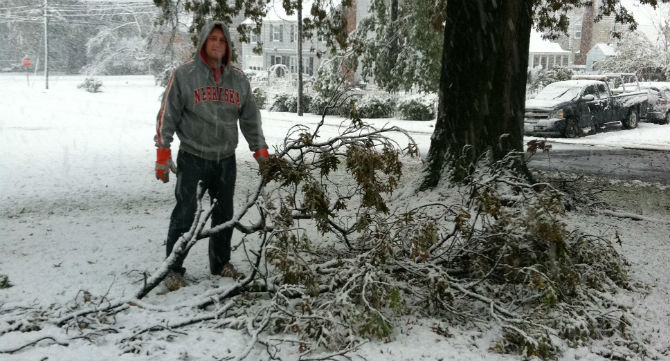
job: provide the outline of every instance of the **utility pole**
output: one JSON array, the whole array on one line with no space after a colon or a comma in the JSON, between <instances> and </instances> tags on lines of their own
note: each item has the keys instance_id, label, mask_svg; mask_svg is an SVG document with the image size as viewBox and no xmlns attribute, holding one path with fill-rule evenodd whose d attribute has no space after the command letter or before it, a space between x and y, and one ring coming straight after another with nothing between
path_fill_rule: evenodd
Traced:
<instances>
[{"instance_id":1,"label":"utility pole","mask_svg":"<svg viewBox=\"0 0 670 361\"><path fill-rule=\"evenodd\" d=\"M45 89L49 89L48 78L48 0L44 0L44 59L44 63L45 85Z\"/></svg>"},{"instance_id":2,"label":"utility pole","mask_svg":"<svg viewBox=\"0 0 670 361\"><path fill-rule=\"evenodd\" d=\"M303 106L302 102L303 88L303 70L302 47L303 26L302 19L302 0L298 0L297 16L298 24L298 40L297 38L298 46L298 87L297 108L297 112L298 116L303 116Z\"/></svg>"}]
</instances>

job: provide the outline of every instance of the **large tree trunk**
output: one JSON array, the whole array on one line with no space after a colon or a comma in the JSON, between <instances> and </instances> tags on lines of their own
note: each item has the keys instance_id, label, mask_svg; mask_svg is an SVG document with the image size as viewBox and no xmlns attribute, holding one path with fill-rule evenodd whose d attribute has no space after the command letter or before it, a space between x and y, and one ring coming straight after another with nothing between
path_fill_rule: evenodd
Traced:
<instances>
[{"instance_id":1,"label":"large tree trunk","mask_svg":"<svg viewBox=\"0 0 670 361\"><path fill-rule=\"evenodd\" d=\"M500 159L510 151L523 149L523 120L530 34L532 23L532 0L449 0L447 4L437 122L431 141L422 189L433 187L438 184L445 166L449 167L455 180L461 180L471 171L474 164L485 152L490 151L494 159ZM461 154L467 145L469 150L465 156Z\"/></svg>"}]
</instances>

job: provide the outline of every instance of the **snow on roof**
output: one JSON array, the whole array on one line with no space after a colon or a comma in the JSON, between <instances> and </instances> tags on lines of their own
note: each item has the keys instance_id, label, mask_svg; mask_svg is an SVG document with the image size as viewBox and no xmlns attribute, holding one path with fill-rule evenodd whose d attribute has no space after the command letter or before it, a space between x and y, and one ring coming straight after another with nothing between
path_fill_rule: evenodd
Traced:
<instances>
[{"instance_id":1,"label":"snow on roof","mask_svg":"<svg viewBox=\"0 0 670 361\"><path fill-rule=\"evenodd\" d=\"M661 89L670 89L670 82L639 82L640 87L643 88L655 88L660 90Z\"/></svg>"},{"instance_id":2,"label":"snow on roof","mask_svg":"<svg viewBox=\"0 0 670 361\"><path fill-rule=\"evenodd\" d=\"M581 80L569 80L556 82L549 84L552 85L562 87L582 87L595 84L599 84L603 82L599 80L589 80L583 79Z\"/></svg>"},{"instance_id":3,"label":"snow on roof","mask_svg":"<svg viewBox=\"0 0 670 361\"><path fill-rule=\"evenodd\" d=\"M603 43L598 43L588 52L592 51L597 48L601 51L601 53L607 56L615 56L616 54L616 50L611 46L607 44Z\"/></svg>"},{"instance_id":4,"label":"snow on roof","mask_svg":"<svg viewBox=\"0 0 670 361\"><path fill-rule=\"evenodd\" d=\"M530 42L529 53L561 53L568 54L570 51L563 50L559 44L542 38L542 34L533 30L531 33Z\"/></svg>"}]
</instances>

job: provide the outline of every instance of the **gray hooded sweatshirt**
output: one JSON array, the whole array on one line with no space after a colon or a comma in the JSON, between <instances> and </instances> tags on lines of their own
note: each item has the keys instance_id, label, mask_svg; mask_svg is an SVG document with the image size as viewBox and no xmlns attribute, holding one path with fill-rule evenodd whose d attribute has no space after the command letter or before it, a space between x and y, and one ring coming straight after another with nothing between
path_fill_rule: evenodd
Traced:
<instances>
[{"instance_id":1,"label":"gray hooded sweatshirt","mask_svg":"<svg viewBox=\"0 0 670 361\"><path fill-rule=\"evenodd\" d=\"M155 141L157 148L169 148L175 131L179 137L181 150L205 159L217 161L234 155L238 142L238 124L253 153L267 147L262 130L260 113L254 101L248 80L242 71L230 65L230 37L228 29L220 21L206 24L200 35L198 49L193 58L176 68L172 75L166 88L157 118ZM220 25L229 44L223 59L222 73L217 82L213 71L204 60L204 44L209 34L216 25Z\"/></svg>"}]
</instances>

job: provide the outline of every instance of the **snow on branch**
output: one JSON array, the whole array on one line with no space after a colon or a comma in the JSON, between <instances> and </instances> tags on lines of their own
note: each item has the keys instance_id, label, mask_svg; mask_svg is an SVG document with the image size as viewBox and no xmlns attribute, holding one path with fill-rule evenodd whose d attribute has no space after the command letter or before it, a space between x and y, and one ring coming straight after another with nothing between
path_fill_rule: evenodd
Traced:
<instances>
[{"instance_id":1,"label":"snow on branch","mask_svg":"<svg viewBox=\"0 0 670 361\"><path fill-rule=\"evenodd\" d=\"M49 322L66 329L99 330L112 328L118 321L114 315L141 313L156 320L154 324L116 329L118 342L124 352L142 351L142 342L159 332L187 333L190 326L243 328L250 336L249 344L236 356L239 361L249 356L257 345L264 346L271 358L282 343L299 344L300 359L311 360L344 357L370 339L391 340L395 326L406 316L437 318L455 328L489 324L499 326L502 336L490 347L495 351L547 358L556 357L566 345L587 344L595 338L635 339L629 306L617 302L614 294L631 289L625 260L616 252L611 240L571 230L562 220L566 216L565 195L548 184L530 184L514 165L523 154L513 153L492 165L483 159L475 165L466 182L424 192L397 190L417 175L404 173L408 157L417 155L415 142L400 128L374 128L356 119L341 125L338 136L323 140L318 130L325 124L323 120L313 128L297 124L261 169L261 179L244 205L230 221L213 228L206 227L211 210L202 206L203 189L198 190L198 211L191 229L177 243L171 253L132 297L68 308L64 316L47 312L41 323ZM143 300L160 282L173 262L186 253L198 240L234 226L245 234L241 243L251 272L229 287L211 289L184 302L169 306L153 305ZM641 348L638 352L655 352Z\"/></svg>"}]
</instances>

